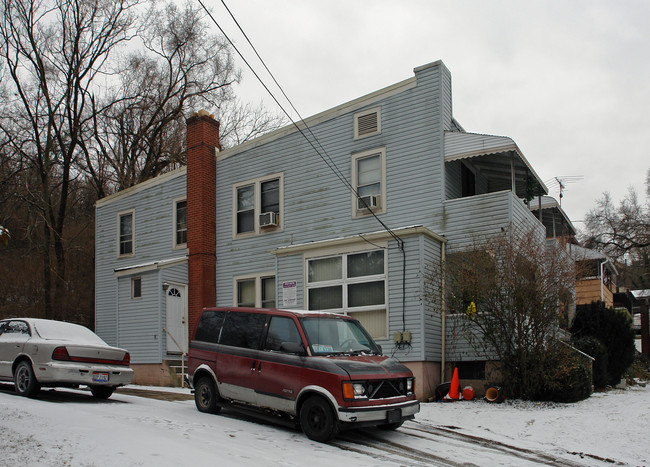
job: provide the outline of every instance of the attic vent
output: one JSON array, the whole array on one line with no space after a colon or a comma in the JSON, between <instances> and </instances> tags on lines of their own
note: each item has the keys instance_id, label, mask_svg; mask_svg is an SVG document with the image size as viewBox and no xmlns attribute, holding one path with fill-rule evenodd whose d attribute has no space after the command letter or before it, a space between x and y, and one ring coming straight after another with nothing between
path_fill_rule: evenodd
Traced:
<instances>
[{"instance_id":1,"label":"attic vent","mask_svg":"<svg viewBox=\"0 0 650 467\"><path fill-rule=\"evenodd\" d=\"M376 108L355 115L355 138L359 138L378 134L381 132L380 125L380 109Z\"/></svg>"}]
</instances>

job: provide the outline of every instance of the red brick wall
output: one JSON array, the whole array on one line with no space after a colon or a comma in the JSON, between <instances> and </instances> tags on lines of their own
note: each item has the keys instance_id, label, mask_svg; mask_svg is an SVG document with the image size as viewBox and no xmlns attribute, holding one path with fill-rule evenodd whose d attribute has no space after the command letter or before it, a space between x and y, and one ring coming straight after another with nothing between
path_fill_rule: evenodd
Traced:
<instances>
[{"instance_id":1,"label":"red brick wall","mask_svg":"<svg viewBox=\"0 0 650 467\"><path fill-rule=\"evenodd\" d=\"M202 308L216 305L216 153L215 148L219 146L219 122L202 110L187 120L187 229L188 261L188 311L190 339L193 337Z\"/></svg>"}]
</instances>

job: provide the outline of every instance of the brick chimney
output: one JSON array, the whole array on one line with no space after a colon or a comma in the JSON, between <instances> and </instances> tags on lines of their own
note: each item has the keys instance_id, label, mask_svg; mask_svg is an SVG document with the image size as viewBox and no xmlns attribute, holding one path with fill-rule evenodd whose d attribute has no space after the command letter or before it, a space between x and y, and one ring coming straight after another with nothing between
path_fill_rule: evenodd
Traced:
<instances>
[{"instance_id":1,"label":"brick chimney","mask_svg":"<svg viewBox=\"0 0 650 467\"><path fill-rule=\"evenodd\" d=\"M219 148L219 123L203 109L192 115L186 122L187 128L186 144L187 150L187 176L186 180L187 214L188 278L188 323L190 339L192 339L203 307L215 306L216 302L216 153L215 148Z\"/></svg>"}]
</instances>

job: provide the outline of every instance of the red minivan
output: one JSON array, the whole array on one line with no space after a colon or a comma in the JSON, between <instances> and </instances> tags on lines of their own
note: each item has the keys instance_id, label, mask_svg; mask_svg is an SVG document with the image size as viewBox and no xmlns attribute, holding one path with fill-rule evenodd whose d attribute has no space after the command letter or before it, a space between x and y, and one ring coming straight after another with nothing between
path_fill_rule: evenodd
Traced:
<instances>
[{"instance_id":1,"label":"red minivan","mask_svg":"<svg viewBox=\"0 0 650 467\"><path fill-rule=\"evenodd\" d=\"M330 441L341 429L371 426L393 430L419 412L419 403L415 397L415 379L410 370L395 360L382 355L381 349L357 320L343 315L318 312L233 307L233 308L204 308L193 339L190 344L188 370L194 390L195 401L198 411L216 413L225 405L251 409L261 415L273 414L276 418L299 426L310 439L322 442Z\"/></svg>"}]
</instances>

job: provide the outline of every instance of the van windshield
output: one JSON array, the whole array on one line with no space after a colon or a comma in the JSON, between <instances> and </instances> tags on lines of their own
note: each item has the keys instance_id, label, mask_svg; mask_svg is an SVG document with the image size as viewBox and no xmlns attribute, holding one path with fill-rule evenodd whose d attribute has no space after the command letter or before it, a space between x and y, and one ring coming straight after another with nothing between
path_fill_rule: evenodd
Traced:
<instances>
[{"instance_id":1,"label":"van windshield","mask_svg":"<svg viewBox=\"0 0 650 467\"><path fill-rule=\"evenodd\" d=\"M310 317L302 319L303 327L311 346L314 355L347 354L352 355L375 354L380 355L381 353L378 347L358 321L354 320L336 318L320 317Z\"/></svg>"}]
</instances>

